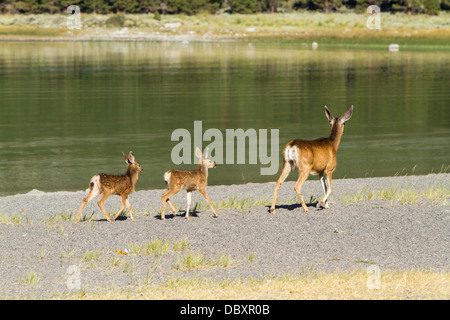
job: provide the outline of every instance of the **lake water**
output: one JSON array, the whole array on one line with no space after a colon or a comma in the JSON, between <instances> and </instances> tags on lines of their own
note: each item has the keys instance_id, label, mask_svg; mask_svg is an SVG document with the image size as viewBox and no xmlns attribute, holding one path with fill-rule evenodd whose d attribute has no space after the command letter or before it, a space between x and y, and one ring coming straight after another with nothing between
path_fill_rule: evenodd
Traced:
<instances>
[{"instance_id":1,"label":"lake water","mask_svg":"<svg viewBox=\"0 0 450 320\"><path fill-rule=\"evenodd\" d=\"M194 43L104 42L0 42L0 195L23 193L35 189L46 191L87 189L91 176L98 173L124 173L125 169L122 153L132 150L143 169L136 190L164 188L163 173L172 168L191 169L197 165L174 165L171 156L172 149L179 143L170 139L175 129L185 128L194 135L194 120L202 121L202 131L213 128L225 133L227 129L269 129L277 129L279 134L279 169L275 175L260 175L261 164L221 164L209 174L209 185L276 181L281 169L281 150L289 140L295 138L312 139L329 135L329 125L322 108L326 104L335 116L340 116L350 105L354 105L354 114L346 126L338 154L338 165L333 178L437 173L450 164L450 89L450 55L446 52L405 52L391 53L387 50L311 49L301 44ZM298 178L295 172L288 180Z\"/></svg>"}]
</instances>

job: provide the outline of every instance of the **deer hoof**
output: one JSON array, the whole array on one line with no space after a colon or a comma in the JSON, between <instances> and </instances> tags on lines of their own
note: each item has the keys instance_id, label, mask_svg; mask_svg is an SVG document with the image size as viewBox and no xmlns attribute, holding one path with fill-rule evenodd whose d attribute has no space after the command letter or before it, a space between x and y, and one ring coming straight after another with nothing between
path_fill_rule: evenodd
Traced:
<instances>
[{"instance_id":1,"label":"deer hoof","mask_svg":"<svg viewBox=\"0 0 450 320\"><path fill-rule=\"evenodd\" d=\"M325 209L329 209L329 207L328 203L318 202L316 206L317 209L321 209L319 208Z\"/></svg>"}]
</instances>

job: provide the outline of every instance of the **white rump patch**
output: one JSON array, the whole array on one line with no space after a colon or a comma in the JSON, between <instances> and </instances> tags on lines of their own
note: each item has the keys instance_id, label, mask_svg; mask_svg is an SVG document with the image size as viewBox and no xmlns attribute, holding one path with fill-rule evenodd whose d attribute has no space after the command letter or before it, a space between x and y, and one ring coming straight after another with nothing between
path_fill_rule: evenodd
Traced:
<instances>
[{"instance_id":1,"label":"white rump patch","mask_svg":"<svg viewBox=\"0 0 450 320\"><path fill-rule=\"evenodd\" d=\"M90 186L91 192L93 195L93 197L98 196L96 195L100 194L100 176L98 175L96 175L92 177L90 181ZM91 186L93 184L92 188L91 190Z\"/></svg>"},{"instance_id":2,"label":"white rump patch","mask_svg":"<svg viewBox=\"0 0 450 320\"><path fill-rule=\"evenodd\" d=\"M169 172L165 172L164 177L165 182L168 183L170 179L171 175L171 173Z\"/></svg>"},{"instance_id":3,"label":"white rump patch","mask_svg":"<svg viewBox=\"0 0 450 320\"><path fill-rule=\"evenodd\" d=\"M285 152L284 157L286 161L291 162L297 163L298 158L298 154L297 149L294 145L294 147L287 147L285 150Z\"/></svg>"}]
</instances>

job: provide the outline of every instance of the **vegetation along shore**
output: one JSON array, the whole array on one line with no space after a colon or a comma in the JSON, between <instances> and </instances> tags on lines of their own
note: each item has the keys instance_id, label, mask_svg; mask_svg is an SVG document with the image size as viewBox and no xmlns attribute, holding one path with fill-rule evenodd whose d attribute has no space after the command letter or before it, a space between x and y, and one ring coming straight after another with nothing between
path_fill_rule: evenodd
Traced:
<instances>
[{"instance_id":1,"label":"vegetation along shore","mask_svg":"<svg viewBox=\"0 0 450 320\"><path fill-rule=\"evenodd\" d=\"M103 40L170 41L188 42L193 41L247 41L251 43L264 42L293 42L310 46L312 42L318 42L320 47L333 46L366 46L385 48L392 43L400 44L401 49L416 48L450 49L450 13L442 11L436 15L395 13L381 12L381 30L371 30L367 28L367 20L370 16L364 12L335 12L329 13L305 11L273 14L265 13L254 13L250 14L232 13L211 14L203 12L196 15L144 13L131 14L122 12L105 14L87 13L80 13L80 29L69 29L67 25L68 13L15 14L0 14L0 40L29 40L58 41Z\"/></svg>"}]
</instances>

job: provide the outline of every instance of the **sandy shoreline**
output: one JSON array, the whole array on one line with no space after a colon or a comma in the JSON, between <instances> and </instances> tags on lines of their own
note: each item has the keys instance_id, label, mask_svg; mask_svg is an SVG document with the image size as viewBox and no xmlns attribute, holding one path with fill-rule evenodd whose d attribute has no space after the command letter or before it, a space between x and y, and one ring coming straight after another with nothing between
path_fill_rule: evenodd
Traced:
<instances>
[{"instance_id":1,"label":"sandy shoreline","mask_svg":"<svg viewBox=\"0 0 450 320\"><path fill-rule=\"evenodd\" d=\"M53 214L64 212L68 213L77 211L82 199L87 195L88 190L46 192L35 189L30 192L0 197L0 213L14 214L20 212L29 218L44 219ZM386 188L423 190L427 187L441 185L448 186L450 182L450 174L428 174L430 175L418 176L378 177L370 178L344 179L334 179L331 200L334 202L346 195L354 194L363 190L371 190L375 192ZM208 193L214 202L220 202L234 197L236 200L247 199L255 201L264 199L268 201L267 206L271 203L275 182L267 183L249 183L245 184L208 186ZM160 208L160 198L165 189L139 190L139 181L136 190L129 198L134 211L144 211L153 210L155 214L159 214ZM313 196L316 200L324 195L317 178L310 177L301 188L306 200ZM297 198L293 190L295 182L291 176L282 186L279 193L277 203ZM121 207L120 197L113 196L107 200L105 206L106 210L114 210ZM83 213L100 211L97 205L98 198L89 203ZM183 191L173 197L174 201L184 208L185 202L185 192ZM192 201L203 200L197 192Z\"/></svg>"},{"instance_id":2,"label":"sandy shoreline","mask_svg":"<svg viewBox=\"0 0 450 320\"><path fill-rule=\"evenodd\" d=\"M83 213L89 218L77 224L67 215L77 211L85 192L56 192L46 193L35 190L28 193L0 198L0 244L0 297L25 297L46 298L67 294L68 267L77 265L81 271L81 286L87 291L114 286L121 288L135 287L150 278L153 284L173 278L236 279L251 279L280 274L301 274L305 272L332 272L338 270L364 270L375 264L382 270L427 270L448 271L450 258L448 246L449 214L448 197L450 174L432 174L423 176L333 180L333 191L329 210L317 210L312 202L309 212L305 214L295 198L292 180L282 185L275 215L268 214L268 208L275 184L271 183L208 187L208 194L214 203L223 203L217 210L219 217L214 219L210 209L201 206L189 220L184 219L185 191L172 198L173 203L181 209L177 215L167 214L165 222L159 219L161 190L139 190L129 197L134 211L135 223L126 218L109 223L105 221L95 201L90 202ZM436 186L447 190L439 200L420 198L412 204L403 204L378 198L346 201L346 197L370 190L375 194L386 189L413 190L421 193ZM125 248L144 246L154 240L174 242L185 240L188 245L182 251L170 250L160 255L140 253L128 256L119 255L118 251ZM229 267L213 266L182 270L177 266L188 254L197 255L216 261L218 257L226 255L230 261ZM305 199L322 197L320 181L307 180L302 189ZM120 198L112 196L106 203L105 210L113 212L120 208ZM27 284L24 279L32 273L39 279L36 284ZM194 193L193 204L200 198ZM251 204L243 206L241 200ZM17 220L7 218L16 216Z\"/></svg>"},{"instance_id":3,"label":"sandy shoreline","mask_svg":"<svg viewBox=\"0 0 450 320\"><path fill-rule=\"evenodd\" d=\"M146 32L139 30L130 30L126 27L121 29L111 30L89 30L81 33L69 31L64 32L66 35L44 36L25 36L9 35L0 37L0 41L26 41L49 42L70 42L93 41L141 41L164 42L176 42L185 44L192 42L235 41L245 39L247 35L237 35L229 36L206 33L202 35L195 35L190 33L182 34L169 34L157 32Z\"/></svg>"}]
</instances>

